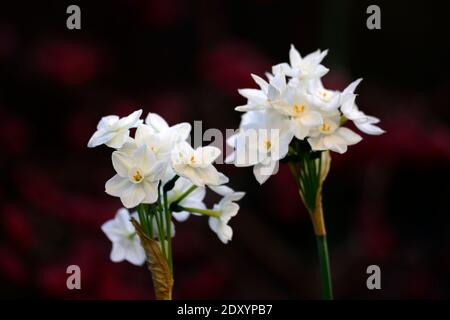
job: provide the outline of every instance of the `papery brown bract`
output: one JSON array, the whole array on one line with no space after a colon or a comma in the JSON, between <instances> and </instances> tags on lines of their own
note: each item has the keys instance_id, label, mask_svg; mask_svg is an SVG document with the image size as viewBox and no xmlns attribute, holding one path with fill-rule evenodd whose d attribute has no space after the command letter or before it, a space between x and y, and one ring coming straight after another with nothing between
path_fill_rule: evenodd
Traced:
<instances>
[{"instance_id":1,"label":"papery brown bract","mask_svg":"<svg viewBox=\"0 0 450 320\"><path fill-rule=\"evenodd\" d=\"M135 219L131 219L132 222L140 239L147 257L147 265L152 275L153 282L155 293L156 300L172 300L173 277L168 264L160 249L158 242L148 237L140 225Z\"/></svg>"}]
</instances>

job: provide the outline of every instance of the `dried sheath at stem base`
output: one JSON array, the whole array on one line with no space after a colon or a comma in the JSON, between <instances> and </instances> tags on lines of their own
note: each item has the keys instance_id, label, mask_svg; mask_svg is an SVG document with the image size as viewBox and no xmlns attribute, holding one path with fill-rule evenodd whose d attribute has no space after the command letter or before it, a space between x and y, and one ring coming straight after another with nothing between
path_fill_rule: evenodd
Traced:
<instances>
[{"instance_id":1,"label":"dried sheath at stem base","mask_svg":"<svg viewBox=\"0 0 450 320\"><path fill-rule=\"evenodd\" d=\"M310 212L315 234L318 236L325 236L326 234L325 222L324 222L322 202L322 194L323 184L329 172L331 160L331 157L329 151L323 151L321 155L320 164L319 168L321 172L318 172L319 176L319 184L318 189L316 194L315 205L313 212Z\"/></svg>"},{"instance_id":2,"label":"dried sheath at stem base","mask_svg":"<svg viewBox=\"0 0 450 320\"><path fill-rule=\"evenodd\" d=\"M167 262L162 253L158 242L148 237L140 225L135 219L131 219L138 235L147 257L147 265L152 275L153 282L156 300L172 300L172 290L174 281Z\"/></svg>"}]
</instances>

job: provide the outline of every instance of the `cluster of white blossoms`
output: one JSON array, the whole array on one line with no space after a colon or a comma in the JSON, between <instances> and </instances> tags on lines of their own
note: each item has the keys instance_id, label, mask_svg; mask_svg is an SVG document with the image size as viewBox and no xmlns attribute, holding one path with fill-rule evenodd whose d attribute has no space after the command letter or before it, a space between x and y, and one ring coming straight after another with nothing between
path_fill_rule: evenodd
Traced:
<instances>
[{"instance_id":1,"label":"cluster of white blossoms","mask_svg":"<svg viewBox=\"0 0 450 320\"><path fill-rule=\"evenodd\" d=\"M266 73L267 81L256 75L251 75L260 89L242 89L238 92L247 99L247 104L236 107L237 111L245 112L242 118L238 133L230 137L227 143L236 149L227 159L227 163L233 163L237 166L254 166L254 174L259 183L263 183L275 172L279 161L288 154L290 142L294 139L307 142L313 151L320 151L329 150L340 153L346 152L348 146L358 143L362 137L348 128L342 126L346 120L351 120L360 131L374 136L385 132L377 126L379 119L367 115L359 110L355 102L356 95L354 91L362 79L356 80L342 91L327 90L323 85L321 79L329 70L321 64L328 51L319 50L304 57L291 45L289 56L290 63L282 63L272 67L272 73Z\"/></svg>"},{"instance_id":2,"label":"cluster of white blossoms","mask_svg":"<svg viewBox=\"0 0 450 320\"><path fill-rule=\"evenodd\" d=\"M97 129L88 143L88 147L94 147L104 144L114 149L112 156L112 162L116 174L106 182L105 191L110 195L119 197L124 207L117 212L116 217L103 225L102 229L113 243L111 260L116 262L126 260L136 265L142 265L145 260L145 254L135 229L130 220L132 216L142 225L137 213L130 214L128 210L143 205L161 208L166 212L170 207L170 213L178 222L185 221L192 214L209 216L209 225L223 243L230 241L233 233L231 228L228 224L231 218L237 214L239 206L236 202L244 196L244 192L236 192L226 185L228 178L214 167L213 163L221 153L220 149L210 146L194 148L187 142L192 126L185 122L170 127L163 118L154 113L149 113L144 122L141 120L142 110L138 110L126 117L110 116L103 117L98 124ZM159 238L159 233L166 225L165 214L151 216L155 221L145 221L153 228L149 232L155 238ZM223 197L212 209L207 209L204 200L207 187ZM168 228L172 237L175 233L172 221ZM132 138L129 131L135 127L135 134Z\"/></svg>"}]
</instances>

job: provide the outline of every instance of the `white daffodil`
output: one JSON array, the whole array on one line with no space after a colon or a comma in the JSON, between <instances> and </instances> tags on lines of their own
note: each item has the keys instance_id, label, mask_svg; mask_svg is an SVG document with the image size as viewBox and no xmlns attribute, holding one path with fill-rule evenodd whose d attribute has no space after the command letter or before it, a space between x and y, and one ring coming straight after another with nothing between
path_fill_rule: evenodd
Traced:
<instances>
[{"instance_id":1,"label":"white daffodil","mask_svg":"<svg viewBox=\"0 0 450 320\"><path fill-rule=\"evenodd\" d=\"M142 113L142 110L138 110L126 117L120 118L115 115L106 116L101 119L97 126L97 130L90 139L88 143L88 147L91 148L104 144L112 148L118 149L122 147L125 143L129 137L130 129L135 127L143 121L139 119Z\"/></svg>"},{"instance_id":2,"label":"white daffodil","mask_svg":"<svg viewBox=\"0 0 450 320\"><path fill-rule=\"evenodd\" d=\"M183 207L203 209L206 209L204 202L203 203L206 193L205 187L197 187L184 198L178 204ZM176 182L173 189L167 193L169 204L175 201L178 199L193 186L190 180L182 177L179 177ZM177 221L180 222L187 220L190 214L189 212L185 211L181 211L179 212L173 212L172 214Z\"/></svg>"},{"instance_id":3,"label":"white daffodil","mask_svg":"<svg viewBox=\"0 0 450 320\"><path fill-rule=\"evenodd\" d=\"M129 211L123 208L117 211L115 218L104 223L101 228L108 238L112 243L112 249L110 257L113 262L120 262L125 260L135 265L143 265L146 258L144 250L141 245L140 240L133 225L130 220ZM136 218L135 215L132 216Z\"/></svg>"},{"instance_id":4,"label":"white daffodil","mask_svg":"<svg viewBox=\"0 0 450 320\"><path fill-rule=\"evenodd\" d=\"M129 155L135 152L140 146L144 145L155 154L157 160L166 160L170 158L170 152L172 151L174 143L173 138L171 134L168 130L162 132L156 133L152 130L150 126L144 124L140 124L137 128L134 138L129 138L119 151Z\"/></svg>"},{"instance_id":5,"label":"white daffodil","mask_svg":"<svg viewBox=\"0 0 450 320\"><path fill-rule=\"evenodd\" d=\"M341 105L345 103L348 100L355 97L356 95L354 92L363 79L361 78L359 78L351 83L344 89L340 95L340 103Z\"/></svg>"},{"instance_id":6,"label":"white daffodil","mask_svg":"<svg viewBox=\"0 0 450 320\"><path fill-rule=\"evenodd\" d=\"M191 125L185 122L177 124L173 126L169 126L165 120L162 117L155 113L149 113L146 118L145 122L150 128L149 132L159 134L164 141L168 135L173 143L177 143L187 139L190 133L191 129Z\"/></svg>"},{"instance_id":7,"label":"white daffodil","mask_svg":"<svg viewBox=\"0 0 450 320\"><path fill-rule=\"evenodd\" d=\"M245 192L235 191L231 188L225 185L220 185L222 186L209 186L209 188L215 192L223 197L228 197L226 198L232 201L238 201L242 199L245 195Z\"/></svg>"},{"instance_id":8,"label":"white daffodil","mask_svg":"<svg viewBox=\"0 0 450 320\"><path fill-rule=\"evenodd\" d=\"M308 135L311 128L319 125L323 123L322 115L314 104L311 97L304 90L292 87L286 90L285 101L283 104L278 104L275 108L276 110L289 117L292 130L296 138L303 140Z\"/></svg>"},{"instance_id":9,"label":"white daffodil","mask_svg":"<svg viewBox=\"0 0 450 320\"><path fill-rule=\"evenodd\" d=\"M172 167L177 174L190 180L194 184L201 187L205 185L220 185L228 182L228 178L217 170L213 165L213 163L221 153L220 149L211 146L203 147L199 147L194 150L187 142L183 141L176 145L172 153Z\"/></svg>"},{"instance_id":10,"label":"white daffodil","mask_svg":"<svg viewBox=\"0 0 450 320\"><path fill-rule=\"evenodd\" d=\"M363 132L370 135L379 135L384 133L385 131L374 124L379 123L379 119L375 117L366 115L366 114L359 110L355 102L355 95L346 101L341 107L341 110L345 117L353 122L358 129Z\"/></svg>"},{"instance_id":11,"label":"white daffodil","mask_svg":"<svg viewBox=\"0 0 450 320\"><path fill-rule=\"evenodd\" d=\"M215 232L220 240L225 244L232 239L233 234L233 230L228 224L231 218L235 216L239 210L239 205L232 201L232 198L229 196L224 196L218 204L214 205L213 211L214 210L219 212L219 217L209 217L209 225L211 229Z\"/></svg>"},{"instance_id":12,"label":"white daffodil","mask_svg":"<svg viewBox=\"0 0 450 320\"><path fill-rule=\"evenodd\" d=\"M274 76L270 75L270 81L269 83L263 79L258 76L253 74L251 75L254 80L258 85L261 89L239 89L238 91L243 97L247 98L247 104L245 105L236 107L235 110L243 112L248 111L265 109L270 108L279 103L282 96L287 87L285 74L281 68L274 68Z\"/></svg>"},{"instance_id":13,"label":"white daffodil","mask_svg":"<svg viewBox=\"0 0 450 320\"><path fill-rule=\"evenodd\" d=\"M191 125L188 123L181 123L170 127L164 119L155 113L149 113L146 119L146 124L139 124L136 129L135 138L129 138L119 151L129 153L133 152L138 147L144 144L152 151L153 151L158 159L164 159L169 157L171 151L176 143L178 143L187 139L191 130Z\"/></svg>"},{"instance_id":14,"label":"white daffodil","mask_svg":"<svg viewBox=\"0 0 450 320\"><path fill-rule=\"evenodd\" d=\"M158 184L166 171L167 163L163 161L157 161L154 153L149 150L146 145L141 145L134 153L130 155L116 151L112 155L112 162L117 174L106 182L105 189L106 193L120 198L124 206L128 208L134 207L141 203L145 203L150 204L156 202L158 197Z\"/></svg>"},{"instance_id":15,"label":"white daffodil","mask_svg":"<svg viewBox=\"0 0 450 320\"><path fill-rule=\"evenodd\" d=\"M362 137L346 127L339 127L340 114L337 110L324 115L324 122L310 131L310 137L307 139L312 149L316 151L329 150L341 153L346 153L348 145L353 145L362 140Z\"/></svg>"},{"instance_id":16,"label":"white daffodil","mask_svg":"<svg viewBox=\"0 0 450 320\"><path fill-rule=\"evenodd\" d=\"M286 69L286 74L291 77L301 81L308 80L316 79L320 78L326 74L329 70L328 68L324 67L321 63L323 59L327 54L328 50L322 52L318 50L302 58L300 54L292 44L289 53L290 65L287 71Z\"/></svg>"},{"instance_id":17,"label":"white daffodil","mask_svg":"<svg viewBox=\"0 0 450 320\"><path fill-rule=\"evenodd\" d=\"M381 121L377 118L372 116L367 116L363 119L353 120L353 122L358 129L363 132L370 135L380 135L386 132L384 130L374 124L377 124Z\"/></svg>"},{"instance_id":18,"label":"white daffodil","mask_svg":"<svg viewBox=\"0 0 450 320\"><path fill-rule=\"evenodd\" d=\"M273 110L259 110L247 112L243 115L239 132L228 139L226 142L236 150L226 159L226 163L233 163L237 166L254 166L254 174L257 180L262 184L278 169L278 161L284 157L288 152L289 144L293 137L288 118Z\"/></svg>"},{"instance_id":19,"label":"white daffodil","mask_svg":"<svg viewBox=\"0 0 450 320\"><path fill-rule=\"evenodd\" d=\"M310 81L308 85L308 92L311 97L311 101L319 108L327 111L336 109L339 107L340 99L340 91L329 90L324 87L320 79L315 79L317 80Z\"/></svg>"}]
</instances>

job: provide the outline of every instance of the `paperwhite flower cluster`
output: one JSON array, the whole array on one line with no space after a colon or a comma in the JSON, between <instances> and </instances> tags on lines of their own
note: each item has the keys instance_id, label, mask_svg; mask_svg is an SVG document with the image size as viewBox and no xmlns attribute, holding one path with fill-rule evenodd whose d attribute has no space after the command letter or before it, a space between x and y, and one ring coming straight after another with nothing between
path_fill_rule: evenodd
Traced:
<instances>
[{"instance_id":1,"label":"paperwhite flower cluster","mask_svg":"<svg viewBox=\"0 0 450 320\"><path fill-rule=\"evenodd\" d=\"M106 182L105 189L106 193L119 198L124 206L129 209L142 204L147 205L159 204L162 209L163 196L166 192L167 205L164 209L171 208L171 213L178 222L185 221L191 213L209 216L209 225L223 243L227 243L232 237L232 229L228 224L231 218L237 214L240 206L235 203L244 196L244 192L236 192L223 184L228 183L228 178L216 169L213 163L221 153L220 149L210 146L193 149L187 141L191 130L190 123L181 123L170 127L165 120L157 114L149 113L144 122L140 119L143 110L139 110L126 117L108 116L102 118L89 142L87 147L94 147L104 144L115 149L112 154L112 162L116 174ZM145 255L134 227L131 223L128 210L120 209L114 219L105 223L101 228L113 243L111 258L115 262L125 260L137 265L144 264ZM212 209L207 209L203 201L205 197L206 186L223 197ZM153 236L158 239L158 231L155 220ZM130 136L130 128L136 128L134 137ZM164 216L157 222L165 226ZM164 189L166 184L173 184L168 190ZM133 212L132 216L139 221L137 214ZM174 234L173 224L170 235Z\"/></svg>"},{"instance_id":2,"label":"paperwhite flower cluster","mask_svg":"<svg viewBox=\"0 0 450 320\"><path fill-rule=\"evenodd\" d=\"M363 138L353 131L341 125L348 119L352 121L358 129L367 134L374 135L383 134L383 130L376 126L380 119L365 114L359 110L355 102L356 95L354 91L362 79L355 80L343 92L326 89L323 85L321 79L329 70L321 64L328 51L319 50L304 57L292 46L289 55L290 63L282 63L272 67L272 74L267 74L267 81L256 75L251 75L260 89L242 89L238 92L247 99L247 104L235 108L239 111L244 112L238 133L228 139L227 143L235 148L235 152L225 160L238 166L254 166L254 173L256 178L260 183L264 183L277 167L279 160L284 158L288 153L289 145L293 139L303 140L307 141L313 151L331 150L340 153L346 152L348 146L357 143ZM256 139L252 139L252 133L256 135Z\"/></svg>"}]
</instances>

